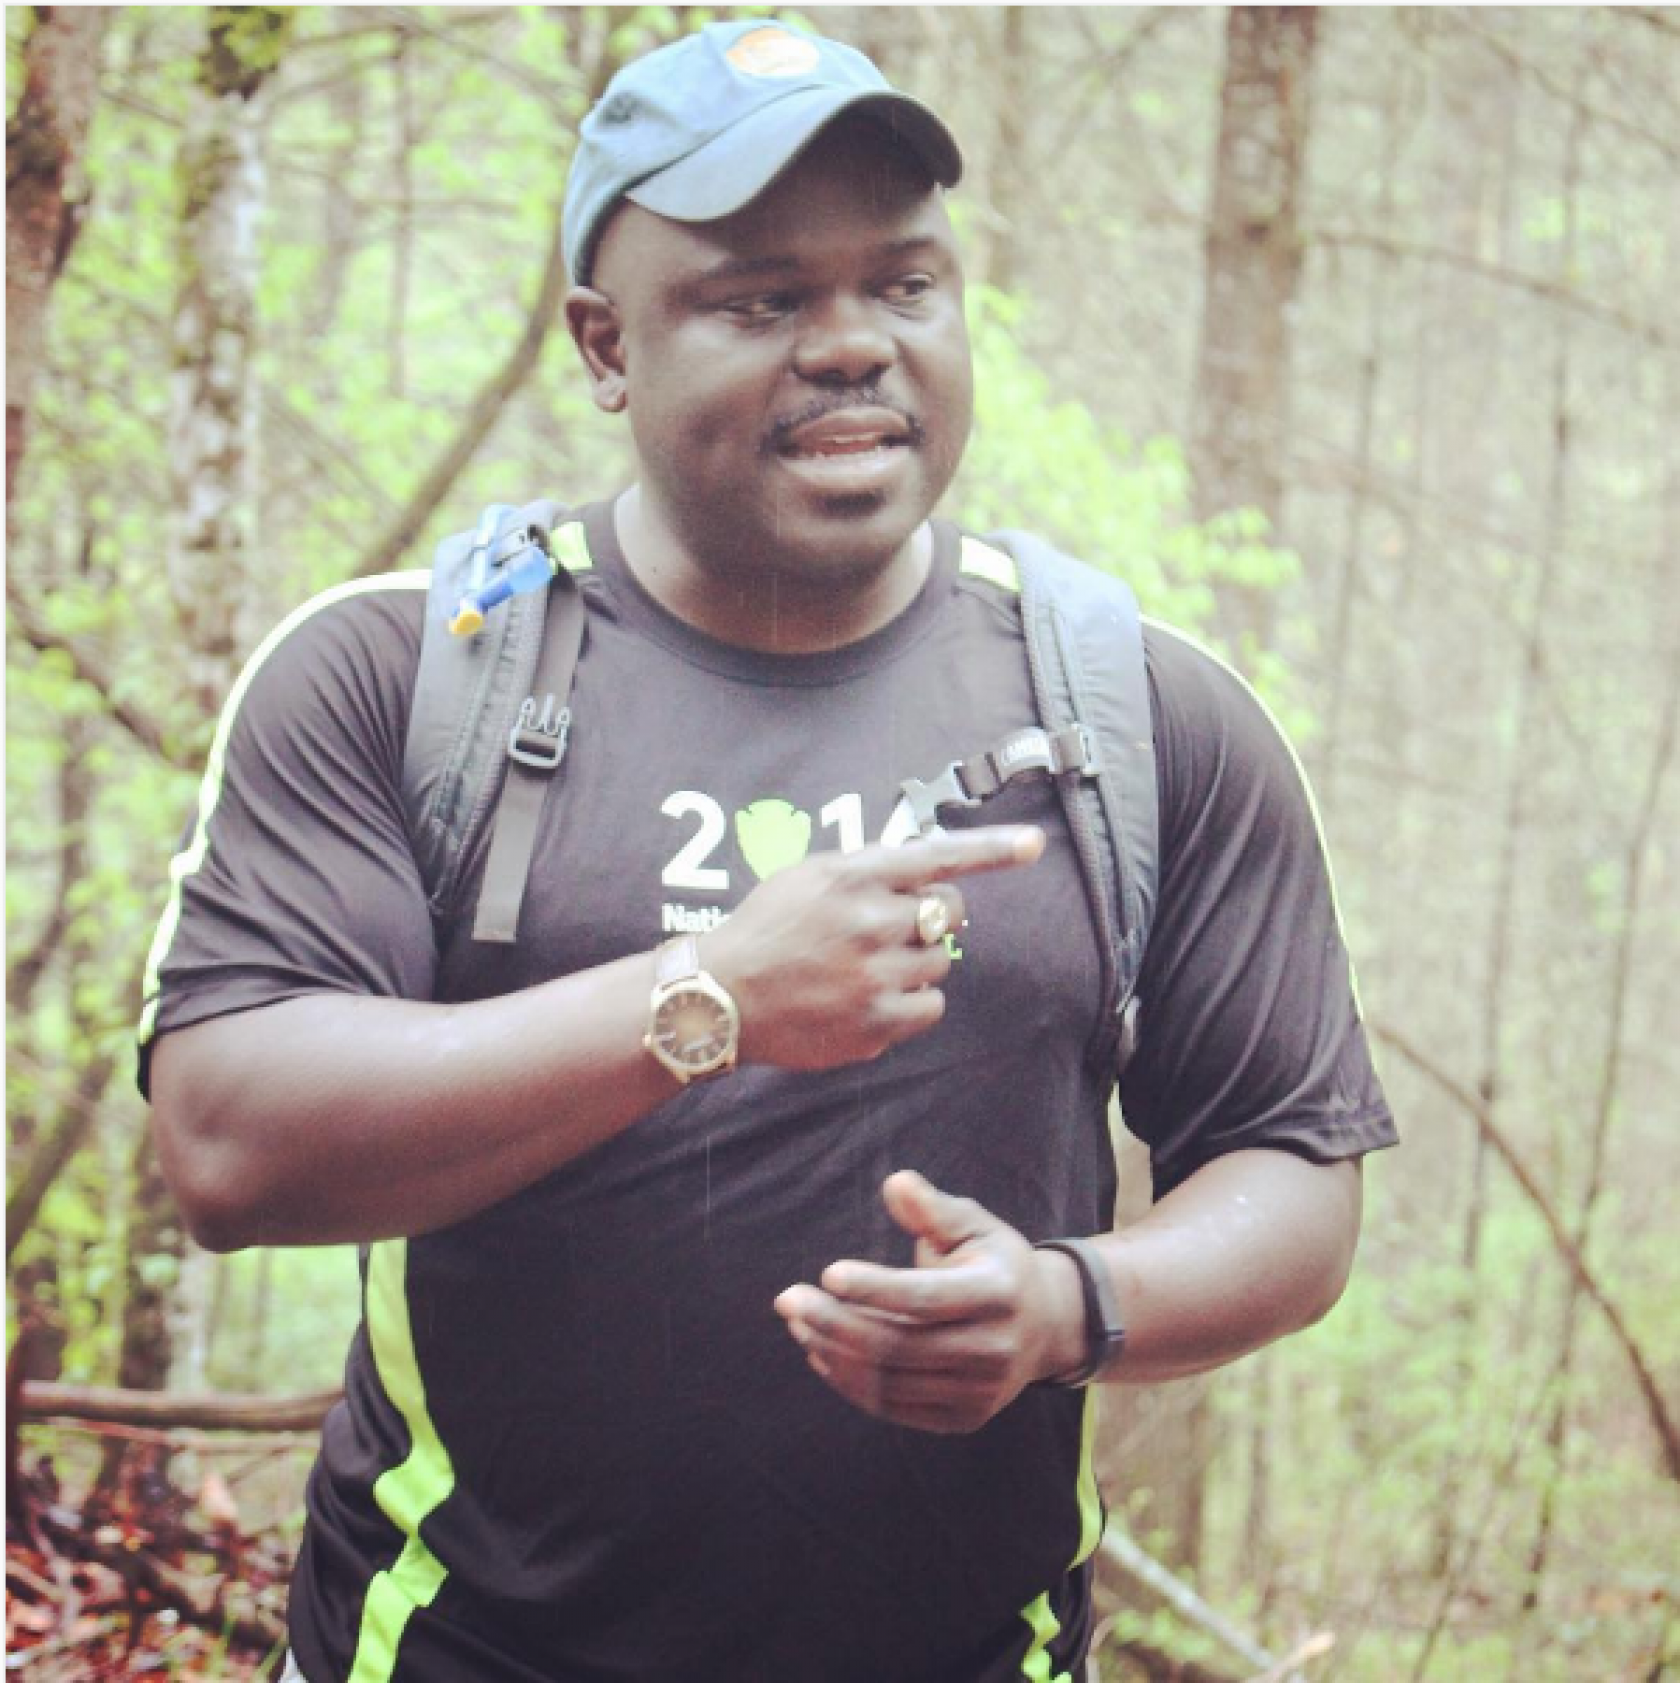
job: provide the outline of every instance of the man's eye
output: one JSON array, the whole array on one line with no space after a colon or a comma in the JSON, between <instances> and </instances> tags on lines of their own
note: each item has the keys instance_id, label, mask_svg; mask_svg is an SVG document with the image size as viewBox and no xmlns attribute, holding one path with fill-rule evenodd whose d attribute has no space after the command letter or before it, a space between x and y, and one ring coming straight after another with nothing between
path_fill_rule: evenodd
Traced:
<instances>
[{"instance_id":1,"label":"man's eye","mask_svg":"<svg viewBox=\"0 0 1680 1683\"><path fill-rule=\"evenodd\" d=\"M899 277L886 284L882 289L882 296L888 301L895 304L913 303L921 300L933 290L934 282L931 276L919 273Z\"/></svg>"},{"instance_id":2,"label":"man's eye","mask_svg":"<svg viewBox=\"0 0 1680 1683\"><path fill-rule=\"evenodd\" d=\"M794 307L795 301L790 293L771 293L730 300L724 307L726 313L746 322L758 323L779 319Z\"/></svg>"}]
</instances>

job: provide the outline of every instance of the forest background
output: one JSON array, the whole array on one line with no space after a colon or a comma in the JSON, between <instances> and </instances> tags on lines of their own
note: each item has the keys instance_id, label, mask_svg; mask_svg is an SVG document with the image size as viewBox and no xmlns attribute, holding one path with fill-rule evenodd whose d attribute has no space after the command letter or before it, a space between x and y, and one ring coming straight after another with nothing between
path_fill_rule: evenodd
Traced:
<instances>
[{"instance_id":1,"label":"forest background","mask_svg":"<svg viewBox=\"0 0 1680 1683\"><path fill-rule=\"evenodd\" d=\"M949 509L975 525L1030 525L1134 581L1148 608L1223 648L1288 722L1318 789L1373 1038L1406 1144L1367 1165L1368 1220L1355 1283L1325 1324L1214 1379L1111 1400L1102 1445L1116 1535L1142 1544L1266 1651L1315 1679L1658 1678L1680 1669L1680 1266L1672 1193L1680 1167L1680 897L1675 742L1680 694L1680 14L1660 9L877 8L807 12L953 121L969 165L953 206L969 255L980 394L977 435ZM488 500L605 495L626 476L623 434L592 411L558 315L560 194L577 119L623 59L726 8L17 8L8 11L8 1247L14 1419L27 1414L20 1473L51 1457L68 1486L163 1464L190 1498L294 1536L307 1438L225 1435L74 1419L84 1387L288 1394L335 1385L357 1306L354 1254L333 1249L207 1257L185 1240L149 1150L131 1053L141 969L221 701L243 657L290 606L335 581L425 559ZM1245 1676L1259 1665L1141 1582L1146 1563L1104 1557L1105 1675ZM1148 1195L1129 1153L1128 1207Z\"/></svg>"}]
</instances>

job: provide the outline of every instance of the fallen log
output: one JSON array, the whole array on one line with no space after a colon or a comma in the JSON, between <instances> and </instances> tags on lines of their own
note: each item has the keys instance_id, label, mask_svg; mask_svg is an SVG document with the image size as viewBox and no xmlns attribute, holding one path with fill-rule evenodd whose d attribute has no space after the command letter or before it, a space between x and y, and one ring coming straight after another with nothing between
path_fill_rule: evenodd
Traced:
<instances>
[{"instance_id":1,"label":"fallen log","mask_svg":"<svg viewBox=\"0 0 1680 1683\"><path fill-rule=\"evenodd\" d=\"M326 1415L343 1393L335 1389L289 1396L231 1393L171 1393L27 1380L22 1382L17 1399L17 1418L27 1421L67 1420L118 1425L239 1432L318 1431Z\"/></svg>"}]
</instances>

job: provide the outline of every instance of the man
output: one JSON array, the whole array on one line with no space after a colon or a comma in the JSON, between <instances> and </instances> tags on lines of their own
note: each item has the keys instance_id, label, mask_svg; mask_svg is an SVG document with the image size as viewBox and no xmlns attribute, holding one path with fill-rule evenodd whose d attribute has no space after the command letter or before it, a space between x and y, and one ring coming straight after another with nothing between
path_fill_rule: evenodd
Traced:
<instances>
[{"instance_id":1,"label":"man","mask_svg":"<svg viewBox=\"0 0 1680 1683\"><path fill-rule=\"evenodd\" d=\"M1152 1146L1159 1204L1116 1235L1097 938L1057 796L1046 781L1011 784L975 825L888 847L899 787L1034 717L1018 615L1005 587L965 567L958 533L929 516L958 464L972 415L960 263L941 196L961 167L947 130L848 48L761 21L715 25L624 70L585 125L568 191L569 323L599 406L630 421L638 483L582 514L578 576L590 612L563 778L547 804L516 944L474 943L468 917L430 915L398 789L426 580L409 574L328 592L268 639L231 697L157 946L144 1035L160 1150L195 1232L208 1244L363 1242L366 1314L313 1479L290 1616L296 1673L318 1683L631 1679L958 1683L1077 1675L1090 1645L1089 1558L1100 1528L1084 1379L1150 1382L1216 1366L1320 1317L1342 1290L1358 1230L1358 1155L1394 1137L1367 1055L1312 811L1289 751L1240 681L1176 636L1152 629L1148 649L1162 819L1159 906L1141 984L1147 1024L1122 1088L1129 1121ZM1037 1244L1103 1233L1089 1251Z\"/></svg>"}]
</instances>

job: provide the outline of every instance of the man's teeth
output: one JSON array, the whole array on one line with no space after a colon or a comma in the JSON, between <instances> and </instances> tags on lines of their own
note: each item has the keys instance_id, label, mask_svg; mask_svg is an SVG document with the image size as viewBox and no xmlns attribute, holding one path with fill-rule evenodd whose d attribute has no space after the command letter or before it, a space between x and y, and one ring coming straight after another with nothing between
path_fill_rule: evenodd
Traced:
<instances>
[{"instance_id":1,"label":"man's teeth","mask_svg":"<svg viewBox=\"0 0 1680 1683\"><path fill-rule=\"evenodd\" d=\"M888 446L896 441L880 435L859 435L851 437L837 437L824 439L811 444L796 447L794 454L806 456L823 456L858 453L863 453Z\"/></svg>"}]
</instances>

